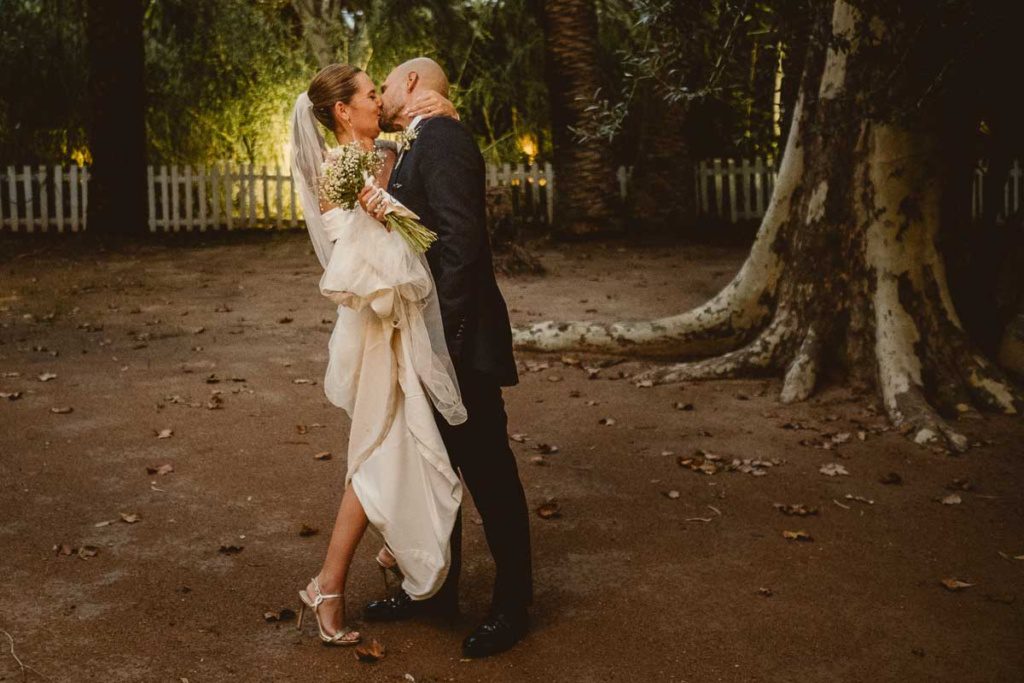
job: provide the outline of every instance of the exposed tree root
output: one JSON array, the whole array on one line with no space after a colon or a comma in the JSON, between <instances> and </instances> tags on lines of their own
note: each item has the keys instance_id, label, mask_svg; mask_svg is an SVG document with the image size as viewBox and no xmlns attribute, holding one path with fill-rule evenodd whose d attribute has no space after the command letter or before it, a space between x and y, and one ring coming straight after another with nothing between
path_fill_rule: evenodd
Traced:
<instances>
[{"instance_id":1,"label":"exposed tree root","mask_svg":"<svg viewBox=\"0 0 1024 683\"><path fill-rule=\"evenodd\" d=\"M806 400L815 389L821 357L821 341L816 332L814 324L812 324L786 372L780 398L782 403L791 403Z\"/></svg>"},{"instance_id":2,"label":"exposed tree root","mask_svg":"<svg viewBox=\"0 0 1024 683\"><path fill-rule=\"evenodd\" d=\"M779 366L778 359L793 335L793 324L788 315L780 314L757 338L742 348L702 360L675 364L654 368L641 373L634 378L637 384L664 384L687 380L718 379L763 373Z\"/></svg>"}]
</instances>

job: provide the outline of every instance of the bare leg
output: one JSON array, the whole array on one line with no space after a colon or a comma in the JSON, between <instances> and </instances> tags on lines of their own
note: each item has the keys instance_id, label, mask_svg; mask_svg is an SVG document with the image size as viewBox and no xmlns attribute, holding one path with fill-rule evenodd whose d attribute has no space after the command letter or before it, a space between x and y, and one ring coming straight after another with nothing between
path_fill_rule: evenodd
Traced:
<instances>
[{"instance_id":1,"label":"bare leg","mask_svg":"<svg viewBox=\"0 0 1024 683\"><path fill-rule=\"evenodd\" d=\"M368 525L368 520L361 504L350 483L344 492L329 543L325 559L317 579L323 593L343 593L349 568L356 549ZM333 634L345 624L344 599L328 599L321 604L319 608L325 631ZM316 595L311 581L306 590L310 596Z\"/></svg>"}]
</instances>

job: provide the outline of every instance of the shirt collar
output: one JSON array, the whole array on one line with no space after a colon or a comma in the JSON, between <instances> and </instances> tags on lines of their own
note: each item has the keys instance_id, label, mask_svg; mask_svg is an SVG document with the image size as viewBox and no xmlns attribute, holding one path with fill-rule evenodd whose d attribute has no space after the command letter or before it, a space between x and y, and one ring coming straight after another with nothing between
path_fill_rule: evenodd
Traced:
<instances>
[{"instance_id":1,"label":"shirt collar","mask_svg":"<svg viewBox=\"0 0 1024 683\"><path fill-rule=\"evenodd\" d=\"M422 114L416 116L411 122L407 130L411 131L415 129L419 124L424 117Z\"/></svg>"}]
</instances>

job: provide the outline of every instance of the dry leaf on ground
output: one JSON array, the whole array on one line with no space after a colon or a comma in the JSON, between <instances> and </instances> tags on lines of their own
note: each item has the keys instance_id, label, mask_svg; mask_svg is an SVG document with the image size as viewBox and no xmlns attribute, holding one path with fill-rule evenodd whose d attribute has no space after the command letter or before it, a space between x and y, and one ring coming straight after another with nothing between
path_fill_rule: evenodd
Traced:
<instances>
[{"instance_id":1,"label":"dry leaf on ground","mask_svg":"<svg viewBox=\"0 0 1024 683\"><path fill-rule=\"evenodd\" d=\"M542 504L536 509L536 513L543 519L561 518L561 513L559 503L555 500L551 500Z\"/></svg>"},{"instance_id":2,"label":"dry leaf on ground","mask_svg":"<svg viewBox=\"0 0 1024 683\"><path fill-rule=\"evenodd\" d=\"M386 652L385 647L375 638L368 644L363 644L355 646L355 655L358 661L369 663L376 662L385 657Z\"/></svg>"},{"instance_id":3,"label":"dry leaf on ground","mask_svg":"<svg viewBox=\"0 0 1024 683\"><path fill-rule=\"evenodd\" d=\"M961 591L976 584L969 583L953 578L946 578L941 580L941 584L950 591Z\"/></svg>"},{"instance_id":4,"label":"dry leaf on ground","mask_svg":"<svg viewBox=\"0 0 1024 683\"><path fill-rule=\"evenodd\" d=\"M848 475L849 473L843 465L836 463L827 463L820 468L819 472L827 476Z\"/></svg>"},{"instance_id":5,"label":"dry leaf on ground","mask_svg":"<svg viewBox=\"0 0 1024 683\"><path fill-rule=\"evenodd\" d=\"M783 537L790 540L809 542L814 541L810 534L803 530L796 531L784 530L782 533Z\"/></svg>"}]
</instances>

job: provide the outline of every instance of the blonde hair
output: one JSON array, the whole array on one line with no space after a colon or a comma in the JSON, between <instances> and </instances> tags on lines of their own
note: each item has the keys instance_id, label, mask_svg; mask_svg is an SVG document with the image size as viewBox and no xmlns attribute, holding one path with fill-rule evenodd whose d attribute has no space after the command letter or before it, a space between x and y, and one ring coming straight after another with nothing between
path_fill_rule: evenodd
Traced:
<instances>
[{"instance_id":1,"label":"blonde hair","mask_svg":"<svg viewBox=\"0 0 1024 683\"><path fill-rule=\"evenodd\" d=\"M363 71L358 67L347 64L330 64L319 71L312 80L307 90L308 96L313 106L313 112L316 120L334 133L335 125L332 109L335 103L339 101L349 105L358 88L356 76Z\"/></svg>"}]
</instances>

